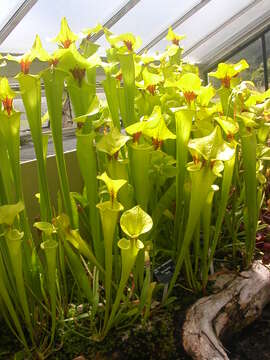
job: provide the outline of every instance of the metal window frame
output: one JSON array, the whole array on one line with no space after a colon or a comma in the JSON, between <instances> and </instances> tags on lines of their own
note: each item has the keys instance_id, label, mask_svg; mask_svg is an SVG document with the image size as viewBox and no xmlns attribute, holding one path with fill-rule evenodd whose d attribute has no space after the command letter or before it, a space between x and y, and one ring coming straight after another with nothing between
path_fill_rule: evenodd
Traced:
<instances>
[{"instance_id":1,"label":"metal window frame","mask_svg":"<svg viewBox=\"0 0 270 360\"><path fill-rule=\"evenodd\" d=\"M26 0L22 2L8 19L5 23L0 30L0 43L1 45L4 41L24 17L37 2L39 0Z\"/></svg>"},{"instance_id":2,"label":"metal window frame","mask_svg":"<svg viewBox=\"0 0 270 360\"><path fill-rule=\"evenodd\" d=\"M225 62L233 56L245 49L250 45L258 40L262 41L261 42L262 48L262 56L264 71L264 79L265 89L266 91L269 87L268 78L268 72L270 69L268 69L267 58L267 52L266 47L265 36L269 31L270 33L270 25L266 26L264 30L255 35L245 42L231 51L229 52L224 56L208 67L203 70L204 77L208 80L208 72L210 72L215 69L220 62Z\"/></svg>"},{"instance_id":3,"label":"metal window frame","mask_svg":"<svg viewBox=\"0 0 270 360\"><path fill-rule=\"evenodd\" d=\"M264 70L264 74L265 90L269 89L268 88L268 69L267 58L267 54L265 38L265 31L262 35L261 39L262 45L263 64Z\"/></svg>"},{"instance_id":4,"label":"metal window frame","mask_svg":"<svg viewBox=\"0 0 270 360\"><path fill-rule=\"evenodd\" d=\"M39 0L25 0L14 12L10 18L5 23L0 30L0 46L8 36L14 29L29 11ZM115 24L130 11L133 7L137 5L141 0L127 0L121 7L117 9L115 13L113 13L103 25L105 27L109 29ZM98 40L105 32L101 31L93 36L89 39L94 42ZM15 55L20 55L19 53Z\"/></svg>"},{"instance_id":5,"label":"metal window frame","mask_svg":"<svg viewBox=\"0 0 270 360\"><path fill-rule=\"evenodd\" d=\"M231 24L254 7L255 6L259 4L262 0L253 0L252 2L245 6L237 12L232 16L230 17L217 27L213 30L210 32L200 40L194 44L188 49L183 53L183 57L185 57L198 48L217 34L223 29Z\"/></svg>"},{"instance_id":6,"label":"metal window frame","mask_svg":"<svg viewBox=\"0 0 270 360\"><path fill-rule=\"evenodd\" d=\"M249 44L255 40L260 37L263 32L267 31L270 25L270 11L268 11L263 18L256 19L255 21L249 24L241 30L241 32L237 33L220 46L215 48L215 50L208 53L207 57L203 57L200 64L202 71L204 71L210 68L214 68L217 64L224 59L226 60L236 52L245 47ZM214 61L208 61L214 59Z\"/></svg>"},{"instance_id":7,"label":"metal window frame","mask_svg":"<svg viewBox=\"0 0 270 360\"><path fill-rule=\"evenodd\" d=\"M129 0L115 13L103 24L103 27L109 29L114 25L123 17L134 7L142 0ZM90 39L93 42L97 41L100 37L102 37L104 33L103 30L98 33L91 36Z\"/></svg>"},{"instance_id":8,"label":"metal window frame","mask_svg":"<svg viewBox=\"0 0 270 360\"><path fill-rule=\"evenodd\" d=\"M213 0L201 0L173 23L168 27L171 27L173 30L178 27L183 23L190 18L205 6L210 2ZM138 54L141 54L148 50L154 46L160 41L165 38L168 32L168 28L166 26L166 29L161 32L156 36L147 44L144 47L139 50Z\"/></svg>"}]
</instances>

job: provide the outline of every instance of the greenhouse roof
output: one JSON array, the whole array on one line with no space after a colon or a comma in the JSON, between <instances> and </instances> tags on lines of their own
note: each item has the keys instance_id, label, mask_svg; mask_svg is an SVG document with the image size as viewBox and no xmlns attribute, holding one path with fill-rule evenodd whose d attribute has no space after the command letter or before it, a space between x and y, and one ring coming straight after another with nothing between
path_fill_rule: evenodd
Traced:
<instances>
[{"instance_id":1,"label":"greenhouse roof","mask_svg":"<svg viewBox=\"0 0 270 360\"><path fill-rule=\"evenodd\" d=\"M32 45L35 35L39 34L46 49L53 50L55 45L47 41L59 32L61 18L65 16L72 30L78 32L85 28L93 27L99 22L115 33L131 32L142 37L142 46L139 50L140 54L147 49L149 53L164 50L167 44L165 37L170 26L178 33L187 35L182 44L185 50L183 55L190 61L203 64L209 64L218 59L265 28L270 25L270 0L166 0L131 0L127 1L119 0L59 0L55 1L49 0L0 0L1 7L0 22L0 53L22 53L28 50ZM100 45L100 55L105 54L106 38L100 33L95 36L94 40Z\"/></svg>"}]
</instances>

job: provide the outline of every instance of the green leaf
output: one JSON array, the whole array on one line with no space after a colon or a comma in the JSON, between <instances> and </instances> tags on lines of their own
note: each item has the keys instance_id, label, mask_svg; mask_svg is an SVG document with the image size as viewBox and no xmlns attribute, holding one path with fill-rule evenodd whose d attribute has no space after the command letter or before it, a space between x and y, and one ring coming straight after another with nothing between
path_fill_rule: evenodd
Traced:
<instances>
[{"instance_id":1,"label":"green leaf","mask_svg":"<svg viewBox=\"0 0 270 360\"><path fill-rule=\"evenodd\" d=\"M6 240L9 241L18 241L22 240L23 236L24 236L24 232L20 232L19 230L15 229L8 229L5 233ZM11 251L12 254L14 252L12 251L13 249L15 253L15 249L14 247ZM16 260L18 260L17 258Z\"/></svg>"},{"instance_id":2,"label":"green leaf","mask_svg":"<svg viewBox=\"0 0 270 360\"><path fill-rule=\"evenodd\" d=\"M39 230L43 232L48 235L51 235L54 231L55 233L55 229L54 227L51 223L45 222L35 222L33 226Z\"/></svg>"},{"instance_id":3,"label":"green leaf","mask_svg":"<svg viewBox=\"0 0 270 360\"><path fill-rule=\"evenodd\" d=\"M82 32L89 37L98 33L103 30L103 27L99 22L95 27L89 28L84 29Z\"/></svg>"},{"instance_id":4,"label":"green leaf","mask_svg":"<svg viewBox=\"0 0 270 360\"><path fill-rule=\"evenodd\" d=\"M184 92L193 92L197 93L200 90L201 86L201 80L198 75L197 75L193 73L187 73L183 75L178 82L178 87Z\"/></svg>"},{"instance_id":5,"label":"green leaf","mask_svg":"<svg viewBox=\"0 0 270 360\"><path fill-rule=\"evenodd\" d=\"M120 62L120 66L123 77L123 82L124 86L123 89L119 88L119 90L123 90L122 94L124 98L121 98L121 93L119 93L120 97L119 102L120 107L120 111L122 118L123 123L125 127L135 122L135 112L134 105L136 92L135 79L135 73L134 56L132 53L126 54L122 54L118 54L118 59ZM125 108L125 112L123 112L123 105ZM121 102L122 104L122 111L121 108Z\"/></svg>"},{"instance_id":6,"label":"green leaf","mask_svg":"<svg viewBox=\"0 0 270 360\"><path fill-rule=\"evenodd\" d=\"M217 71L213 72L210 72L208 75L216 78L221 80L228 79L228 81L239 74L240 72L245 70L249 68L249 66L246 60L242 59L237 63L234 64L220 63L218 65ZM224 83L225 87L229 87L227 83L226 85L226 82Z\"/></svg>"},{"instance_id":7,"label":"green leaf","mask_svg":"<svg viewBox=\"0 0 270 360\"><path fill-rule=\"evenodd\" d=\"M151 163L151 169L149 173L151 181L153 181L153 183L160 184L158 185L163 186L166 180L166 179L175 177L177 172L176 169L176 165L175 167L176 160L171 156L170 156L164 152L159 150L152 152Z\"/></svg>"},{"instance_id":8,"label":"green leaf","mask_svg":"<svg viewBox=\"0 0 270 360\"><path fill-rule=\"evenodd\" d=\"M193 163L195 162L191 162L187 163L187 170L190 172L194 172L199 171L202 167L202 162L198 161L200 162Z\"/></svg>"},{"instance_id":9,"label":"green leaf","mask_svg":"<svg viewBox=\"0 0 270 360\"><path fill-rule=\"evenodd\" d=\"M68 71L73 75L74 79L78 73L78 69L84 71L84 77L86 73L85 70L87 70L98 66L101 64L101 60L99 56L97 54L93 54L93 55L87 58L86 58L80 54L80 52L76 49L77 48L73 46L66 50L60 49L62 51L59 51L55 52L56 58L59 53L59 62L57 66L63 70L68 72Z\"/></svg>"},{"instance_id":10,"label":"green leaf","mask_svg":"<svg viewBox=\"0 0 270 360\"><path fill-rule=\"evenodd\" d=\"M100 46L100 45L97 44L92 42L86 38L84 38L81 43L80 45L80 49L82 53L82 55L86 58L90 57L91 56L97 52Z\"/></svg>"},{"instance_id":11,"label":"green leaf","mask_svg":"<svg viewBox=\"0 0 270 360\"><path fill-rule=\"evenodd\" d=\"M107 41L112 45L110 46L115 47L123 51L127 51L131 52L141 47L142 43L142 41L140 37L136 37L132 34L131 33L127 33L119 35L114 35L109 31L105 28L104 31Z\"/></svg>"},{"instance_id":12,"label":"green leaf","mask_svg":"<svg viewBox=\"0 0 270 360\"><path fill-rule=\"evenodd\" d=\"M231 118L227 116L222 116L214 118L219 124L222 128L226 135L232 135L236 134L239 130L239 126L238 123Z\"/></svg>"},{"instance_id":13,"label":"green leaf","mask_svg":"<svg viewBox=\"0 0 270 360\"><path fill-rule=\"evenodd\" d=\"M102 67L106 75L108 74L111 75L116 73L118 69L118 63L117 61L113 62L108 62L110 63L102 61L101 64Z\"/></svg>"},{"instance_id":14,"label":"green leaf","mask_svg":"<svg viewBox=\"0 0 270 360\"><path fill-rule=\"evenodd\" d=\"M123 238L119 240L118 243L118 247L122 250L128 250L130 247L130 240L125 239L127 238Z\"/></svg>"},{"instance_id":15,"label":"green leaf","mask_svg":"<svg viewBox=\"0 0 270 360\"><path fill-rule=\"evenodd\" d=\"M166 51L161 55L161 60L163 60L167 58L168 57L172 57L176 55L179 51L180 50L179 45L175 44L171 44L173 45L168 46Z\"/></svg>"},{"instance_id":16,"label":"green leaf","mask_svg":"<svg viewBox=\"0 0 270 360\"><path fill-rule=\"evenodd\" d=\"M102 137L100 141L97 144L97 150L104 152L112 156L116 153L125 145L128 140L130 140L130 136L123 135L119 130L115 127L106 135Z\"/></svg>"},{"instance_id":17,"label":"green leaf","mask_svg":"<svg viewBox=\"0 0 270 360\"><path fill-rule=\"evenodd\" d=\"M0 79L0 99L1 101L6 100L6 98L10 99L14 99L16 95L16 94L11 88L9 84L8 78L4 77Z\"/></svg>"},{"instance_id":18,"label":"green leaf","mask_svg":"<svg viewBox=\"0 0 270 360\"><path fill-rule=\"evenodd\" d=\"M144 82L145 88L146 88L150 85L156 85L162 81L163 81L163 76L160 74L154 73L149 71L147 67L143 70L142 74Z\"/></svg>"},{"instance_id":19,"label":"green leaf","mask_svg":"<svg viewBox=\"0 0 270 360\"><path fill-rule=\"evenodd\" d=\"M245 127L248 128L258 128L259 126L256 121L256 117L254 113L246 112L242 112L241 115L237 115L237 118L242 121Z\"/></svg>"},{"instance_id":20,"label":"green leaf","mask_svg":"<svg viewBox=\"0 0 270 360\"><path fill-rule=\"evenodd\" d=\"M41 61L49 61L51 57L50 56L48 52L43 48L40 38L37 34L35 40L32 46L31 50L27 51L24 55L14 56L10 54L9 53L6 57L7 60L14 61L20 63L22 67L22 72L28 73L27 72L29 71L29 67L33 60L37 58ZM23 63L24 63L26 67L25 72L23 67Z\"/></svg>"},{"instance_id":21,"label":"green leaf","mask_svg":"<svg viewBox=\"0 0 270 360\"><path fill-rule=\"evenodd\" d=\"M142 132L146 123L146 121L143 121L143 117L142 120L133 124L129 126L125 129L128 134L133 135L137 133Z\"/></svg>"},{"instance_id":22,"label":"green leaf","mask_svg":"<svg viewBox=\"0 0 270 360\"><path fill-rule=\"evenodd\" d=\"M220 174L224 169L224 165L222 161L218 160L219 161L215 161L212 167L212 170L214 174L218 177L221 177L221 174Z\"/></svg>"},{"instance_id":23,"label":"green leaf","mask_svg":"<svg viewBox=\"0 0 270 360\"><path fill-rule=\"evenodd\" d=\"M179 35L175 33L174 32L171 27L170 27L168 31L168 34L166 36L166 40L171 41L173 44L178 45L180 40L184 39L187 36L183 35Z\"/></svg>"},{"instance_id":24,"label":"green leaf","mask_svg":"<svg viewBox=\"0 0 270 360\"><path fill-rule=\"evenodd\" d=\"M65 17L63 17L61 21L61 28L59 34L54 38L51 41L56 43L64 48L69 48L70 45L75 42L78 38L78 36L70 30L67 21Z\"/></svg>"},{"instance_id":25,"label":"green leaf","mask_svg":"<svg viewBox=\"0 0 270 360\"><path fill-rule=\"evenodd\" d=\"M100 180L103 181L106 185L112 202L117 199L117 194L120 188L127 183L127 181L122 179L118 180L114 180L109 177L105 171L102 175L96 177Z\"/></svg>"},{"instance_id":26,"label":"green leaf","mask_svg":"<svg viewBox=\"0 0 270 360\"><path fill-rule=\"evenodd\" d=\"M160 56L156 54L150 54L144 53L141 55L139 55L135 57L136 61L137 62L141 64L145 64L146 65L160 60Z\"/></svg>"},{"instance_id":27,"label":"green leaf","mask_svg":"<svg viewBox=\"0 0 270 360\"><path fill-rule=\"evenodd\" d=\"M55 249L59 246L58 245L57 241L53 240L54 239L50 239L48 240L47 240L41 243L40 247L44 250L49 252L50 250Z\"/></svg>"},{"instance_id":28,"label":"green leaf","mask_svg":"<svg viewBox=\"0 0 270 360\"><path fill-rule=\"evenodd\" d=\"M127 238L123 238L119 240L117 244L120 249L123 250L127 250L131 249L131 241L126 239ZM144 244L138 239L137 238L135 245L138 250L139 248L139 250L144 248Z\"/></svg>"},{"instance_id":29,"label":"green leaf","mask_svg":"<svg viewBox=\"0 0 270 360\"><path fill-rule=\"evenodd\" d=\"M137 238L142 234L146 233L152 229L153 223L152 219L147 213L142 210L140 206L136 206L131 209L124 212L120 219L120 225L124 233L130 237L131 238Z\"/></svg>"},{"instance_id":30,"label":"green leaf","mask_svg":"<svg viewBox=\"0 0 270 360\"><path fill-rule=\"evenodd\" d=\"M113 202L109 201L102 202L97 204L96 206L100 211L101 213L105 214L104 217L108 219L112 214L112 210L114 212L119 212L123 210L124 209L123 205L119 202L115 200Z\"/></svg>"},{"instance_id":31,"label":"green leaf","mask_svg":"<svg viewBox=\"0 0 270 360\"><path fill-rule=\"evenodd\" d=\"M181 76L179 72L176 72L174 68L170 66L166 66L163 70L164 80L165 80L164 85L164 87L177 87L178 82Z\"/></svg>"},{"instance_id":32,"label":"green leaf","mask_svg":"<svg viewBox=\"0 0 270 360\"><path fill-rule=\"evenodd\" d=\"M263 103L267 98L270 98L270 89L268 89L268 90L262 93L255 91L251 92L251 94L247 100L245 102L245 106L249 107L252 106L253 106L259 103Z\"/></svg>"},{"instance_id":33,"label":"green leaf","mask_svg":"<svg viewBox=\"0 0 270 360\"><path fill-rule=\"evenodd\" d=\"M190 140L188 146L190 151L192 155L198 155L203 157L206 161L213 160L218 160L225 161L230 159L233 155L235 150L227 143L226 143L222 137L220 126L216 126L213 132L209 135L201 138L197 138Z\"/></svg>"},{"instance_id":34,"label":"green leaf","mask_svg":"<svg viewBox=\"0 0 270 360\"><path fill-rule=\"evenodd\" d=\"M98 96L96 95L95 95L88 109L86 114L73 118L73 121L79 123L84 123L88 118L89 117L93 116L97 114L101 111L101 107Z\"/></svg>"},{"instance_id":35,"label":"green leaf","mask_svg":"<svg viewBox=\"0 0 270 360\"><path fill-rule=\"evenodd\" d=\"M119 115L119 105L117 93L117 79L111 75L108 70L106 78L102 83L103 87L106 96L108 107L110 111L111 116L113 120L114 126L121 130L121 127Z\"/></svg>"},{"instance_id":36,"label":"green leaf","mask_svg":"<svg viewBox=\"0 0 270 360\"><path fill-rule=\"evenodd\" d=\"M152 113L149 118L148 120L145 124L142 131L143 135L145 135L158 140L163 141L169 139L175 139L176 137L167 127L164 118L161 113L161 109L159 106L155 106Z\"/></svg>"},{"instance_id":37,"label":"green leaf","mask_svg":"<svg viewBox=\"0 0 270 360\"><path fill-rule=\"evenodd\" d=\"M198 103L202 106L208 106L208 105L210 101L215 95L215 89L210 85L209 85L205 87L202 86L199 91L197 99Z\"/></svg>"},{"instance_id":38,"label":"green leaf","mask_svg":"<svg viewBox=\"0 0 270 360\"><path fill-rule=\"evenodd\" d=\"M43 48L41 40L39 36L40 35L36 35L36 37L32 47L31 52L33 57L38 59L41 61L48 61L50 58L50 56L48 52Z\"/></svg>"},{"instance_id":39,"label":"green leaf","mask_svg":"<svg viewBox=\"0 0 270 360\"><path fill-rule=\"evenodd\" d=\"M10 226L12 225L14 221L16 216L22 211L24 210L24 206L23 202L19 201L18 203L10 205L6 205L0 206L0 224L5 224Z\"/></svg>"}]
</instances>

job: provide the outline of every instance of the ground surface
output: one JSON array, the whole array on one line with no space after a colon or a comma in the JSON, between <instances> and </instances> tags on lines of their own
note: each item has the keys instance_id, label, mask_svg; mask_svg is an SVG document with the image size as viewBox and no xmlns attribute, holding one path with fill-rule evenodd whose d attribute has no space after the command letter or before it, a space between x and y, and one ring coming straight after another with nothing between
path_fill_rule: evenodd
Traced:
<instances>
[{"instance_id":1,"label":"ground surface","mask_svg":"<svg viewBox=\"0 0 270 360\"><path fill-rule=\"evenodd\" d=\"M181 345L181 328L184 318L184 311L175 305L174 310L166 313L157 313L154 319L150 320L146 327L136 325L132 329L115 331L109 335L103 343L99 343L93 342L79 336L72 330L66 333L65 345L62 349L51 356L49 360L72 360L78 356L82 356L80 360L159 360L187 360L191 359L185 353ZM270 305L265 309L261 318L244 330L241 334L235 335L224 344L229 353L230 360L270 360ZM13 359L12 353L17 345L13 336L7 332L6 327L0 323L0 359L6 360Z\"/></svg>"},{"instance_id":2,"label":"ground surface","mask_svg":"<svg viewBox=\"0 0 270 360\"><path fill-rule=\"evenodd\" d=\"M230 351L229 356L230 360L270 360L270 305L268 305L263 312L263 315L255 322L245 329L239 334L233 337L233 341L228 341L225 345L226 349Z\"/></svg>"}]
</instances>

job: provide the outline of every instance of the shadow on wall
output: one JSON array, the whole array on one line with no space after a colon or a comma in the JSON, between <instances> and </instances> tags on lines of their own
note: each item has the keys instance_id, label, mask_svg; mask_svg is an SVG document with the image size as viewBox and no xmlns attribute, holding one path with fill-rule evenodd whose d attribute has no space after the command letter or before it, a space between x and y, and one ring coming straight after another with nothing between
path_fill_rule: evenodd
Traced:
<instances>
[{"instance_id":1,"label":"shadow on wall","mask_svg":"<svg viewBox=\"0 0 270 360\"><path fill-rule=\"evenodd\" d=\"M40 213L38 200L36 199L35 194L39 192L38 183L37 169L37 165L36 160L30 160L32 161L22 162L21 166L22 170L22 179L24 195L25 204L31 226L38 219ZM83 182L78 165L76 155L76 151L65 152L65 157L71 192L81 192L83 188ZM53 208L56 209L57 207L57 193L59 189L59 185L57 169L55 155L47 157L47 172L49 187L50 194Z\"/></svg>"}]
</instances>

